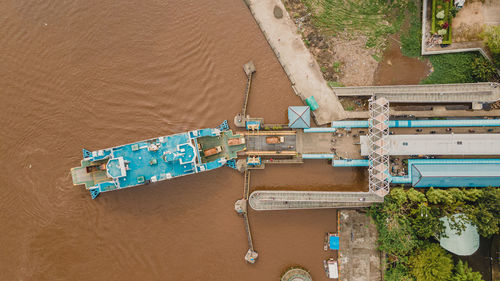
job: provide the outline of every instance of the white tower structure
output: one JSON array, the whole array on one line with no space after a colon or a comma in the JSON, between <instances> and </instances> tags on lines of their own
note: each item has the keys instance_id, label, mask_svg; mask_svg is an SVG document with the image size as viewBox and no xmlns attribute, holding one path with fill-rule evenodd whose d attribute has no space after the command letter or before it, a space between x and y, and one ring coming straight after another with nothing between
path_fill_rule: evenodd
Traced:
<instances>
[{"instance_id":1,"label":"white tower structure","mask_svg":"<svg viewBox=\"0 0 500 281\"><path fill-rule=\"evenodd\" d=\"M369 158L370 162L369 169L369 190L382 197L383 197L389 193L389 157L388 153L389 118L389 102L384 98L377 98L376 96L372 96L369 105L370 109L369 128Z\"/></svg>"}]
</instances>

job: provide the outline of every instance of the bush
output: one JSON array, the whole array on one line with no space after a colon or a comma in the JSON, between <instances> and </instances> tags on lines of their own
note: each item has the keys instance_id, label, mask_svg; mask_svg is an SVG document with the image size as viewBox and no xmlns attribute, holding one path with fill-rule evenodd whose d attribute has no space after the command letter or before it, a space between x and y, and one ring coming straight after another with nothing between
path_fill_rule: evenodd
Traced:
<instances>
[{"instance_id":1,"label":"bush","mask_svg":"<svg viewBox=\"0 0 500 281\"><path fill-rule=\"evenodd\" d=\"M453 276L450 281L483 281L483 279L480 273L479 272L475 272L468 266L467 262L463 263L460 259L459 261L456 265L454 271L455 271Z\"/></svg>"},{"instance_id":2,"label":"bush","mask_svg":"<svg viewBox=\"0 0 500 281\"><path fill-rule=\"evenodd\" d=\"M472 74L474 78L478 81L489 81L495 77L496 73L495 68L491 62L485 59L475 58L472 65Z\"/></svg>"},{"instance_id":3,"label":"bush","mask_svg":"<svg viewBox=\"0 0 500 281\"><path fill-rule=\"evenodd\" d=\"M470 205L464 210L467 216L472 223L477 226L479 234L484 237L490 237L500 232L499 223L500 225L500 188L484 188L479 198L475 203Z\"/></svg>"},{"instance_id":4,"label":"bush","mask_svg":"<svg viewBox=\"0 0 500 281\"><path fill-rule=\"evenodd\" d=\"M384 276L385 281L412 281L413 279L411 276L407 267L400 263L398 263L393 267L388 269Z\"/></svg>"},{"instance_id":5,"label":"bush","mask_svg":"<svg viewBox=\"0 0 500 281\"><path fill-rule=\"evenodd\" d=\"M411 270L411 274L416 278L416 281L446 281L450 279L453 267L453 262L451 256L442 248L437 244L431 243L426 245L413 256L409 260Z\"/></svg>"},{"instance_id":6,"label":"bush","mask_svg":"<svg viewBox=\"0 0 500 281\"><path fill-rule=\"evenodd\" d=\"M428 56L435 70L425 79L420 83L425 84L436 84L459 83L463 83L486 82L487 80L482 79L473 75L473 64L475 59L486 60L478 52L468 52L466 53L445 54Z\"/></svg>"},{"instance_id":7,"label":"bush","mask_svg":"<svg viewBox=\"0 0 500 281\"><path fill-rule=\"evenodd\" d=\"M329 87L333 88L334 87L342 87L346 86L342 83L337 81L328 81L327 83Z\"/></svg>"},{"instance_id":8,"label":"bush","mask_svg":"<svg viewBox=\"0 0 500 281\"><path fill-rule=\"evenodd\" d=\"M495 55L500 54L500 26L489 26L481 33L481 37L485 39L486 40L486 44L491 52L491 53Z\"/></svg>"}]
</instances>

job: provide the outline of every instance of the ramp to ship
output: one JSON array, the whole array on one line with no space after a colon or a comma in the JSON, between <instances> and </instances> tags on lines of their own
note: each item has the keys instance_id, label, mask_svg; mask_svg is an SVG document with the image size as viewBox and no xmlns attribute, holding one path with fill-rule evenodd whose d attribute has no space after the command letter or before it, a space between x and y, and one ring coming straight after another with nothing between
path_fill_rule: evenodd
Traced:
<instances>
[{"instance_id":1,"label":"ramp to ship","mask_svg":"<svg viewBox=\"0 0 500 281\"><path fill-rule=\"evenodd\" d=\"M384 198L370 192L341 192L307 191L279 191L263 190L252 192L249 199L250 206L255 210L278 210L301 209L339 208L354 208L367 207L375 203L380 203L384 201Z\"/></svg>"}]
</instances>

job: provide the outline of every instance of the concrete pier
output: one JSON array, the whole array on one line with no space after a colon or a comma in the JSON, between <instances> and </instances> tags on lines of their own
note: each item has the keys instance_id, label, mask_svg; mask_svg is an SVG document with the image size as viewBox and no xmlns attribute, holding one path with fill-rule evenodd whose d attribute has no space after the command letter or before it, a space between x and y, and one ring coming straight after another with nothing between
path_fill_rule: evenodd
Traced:
<instances>
[{"instance_id":1,"label":"concrete pier","mask_svg":"<svg viewBox=\"0 0 500 281\"><path fill-rule=\"evenodd\" d=\"M255 191L251 193L249 200L250 207L255 210L278 210L301 209L339 208L355 208L368 207L375 203L380 203L384 201L383 197L381 197L373 193L367 192L334 192L300 191L269 191Z\"/></svg>"},{"instance_id":2,"label":"concrete pier","mask_svg":"<svg viewBox=\"0 0 500 281\"><path fill-rule=\"evenodd\" d=\"M314 58L304 44L300 35L293 21L280 0L271 0L267 1L253 0L245 0L251 12L290 80L295 93L303 100L313 95L319 106L317 110L313 112L315 118L318 125L326 124L334 120L339 120L347 118L345 112L337 97L326 83L323 77L319 66ZM273 11L275 6L279 7L283 12L283 17L278 19L274 16Z\"/></svg>"}]
</instances>

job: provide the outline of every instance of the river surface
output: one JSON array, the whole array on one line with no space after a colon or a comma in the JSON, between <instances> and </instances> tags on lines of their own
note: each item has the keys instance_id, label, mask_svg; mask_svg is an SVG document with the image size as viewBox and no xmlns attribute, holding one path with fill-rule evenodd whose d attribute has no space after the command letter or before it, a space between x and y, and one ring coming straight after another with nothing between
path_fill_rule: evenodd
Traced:
<instances>
[{"instance_id":1,"label":"river surface","mask_svg":"<svg viewBox=\"0 0 500 281\"><path fill-rule=\"evenodd\" d=\"M234 213L234 203L242 194L243 176L234 170L226 168L142 187L102 194L94 201L81 186L73 187L69 169L79 164L82 148L96 150L144 139L218 125L224 119L231 120L241 107L246 79L241 65L252 59L257 68L249 103L249 114L264 118L268 122L286 122L286 106L303 104L293 93L290 83L243 1L223 0L211 2L197 1L7 1L0 2L0 64L0 280L278 280L281 272L289 266L300 265L310 270L314 280L326 280L321 260L333 255L322 250L324 233L336 229L336 210L250 212L255 248L261 254L256 265L247 265L243 258L248 246L242 219ZM365 190L366 170L334 169L321 160L295 167L276 166L252 174L252 188L311 189L317 186L323 190Z\"/></svg>"}]
</instances>

